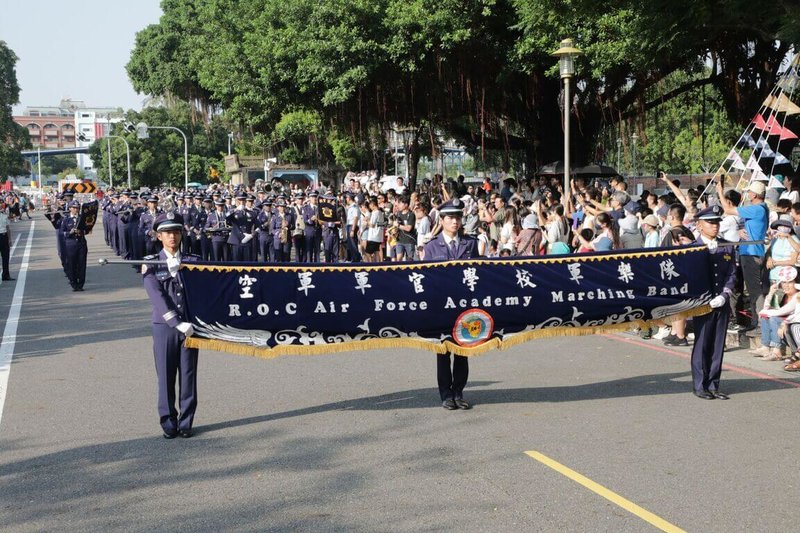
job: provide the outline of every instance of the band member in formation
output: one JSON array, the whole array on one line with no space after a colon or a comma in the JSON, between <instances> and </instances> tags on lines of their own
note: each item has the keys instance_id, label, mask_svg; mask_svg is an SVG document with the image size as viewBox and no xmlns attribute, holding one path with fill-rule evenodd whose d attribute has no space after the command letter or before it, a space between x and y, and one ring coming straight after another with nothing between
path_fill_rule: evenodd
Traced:
<instances>
[{"instance_id":1,"label":"band member in formation","mask_svg":"<svg viewBox=\"0 0 800 533\"><path fill-rule=\"evenodd\" d=\"M332 220L326 217L327 221L323 223L322 230L322 234L324 257L325 262L330 263L335 263L339 261L340 235L343 217L336 207L336 198L330 194L323 197L328 205L332 206L331 209L336 209L337 211Z\"/></svg>"},{"instance_id":2,"label":"band member in formation","mask_svg":"<svg viewBox=\"0 0 800 533\"><path fill-rule=\"evenodd\" d=\"M180 250L184 225L184 218L176 212L160 213L155 222L155 230L164 248L155 256L149 256L145 259L158 259L165 264L142 266L143 283L153 309L152 317L153 347L158 384L158 415L164 438L171 439L180 436L187 439L193 435L193 422L197 404L197 372L198 350L184 347L184 340L193 334L193 327L186 319L186 306L185 295L178 273L181 263L196 261L197 256L183 255ZM178 379L179 390L176 396L176 375ZM176 397L179 401L176 409Z\"/></svg>"},{"instance_id":3,"label":"band member in formation","mask_svg":"<svg viewBox=\"0 0 800 533\"><path fill-rule=\"evenodd\" d=\"M129 238L128 237L128 228L132 214L133 209L130 200L130 191L124 190L120 195L120 197L115 207L117 240L118 245L117 252L123 259L131 259Z\"/></svg>"},{"instance_id":4,"label":"band member in formation","mask_svg":"<svg viewBox=\"0 0 800 533\"><path fill-rule=\"evenodd\" d=\"M205 227L205 233L210 236L211 260L217 262L221 262L230 260L227 247L227 242L230 232L230 228L226 220L225 201L218 195L214 202L214 211L207 216Z\"/></svg>"},{"instance_id":5,"label":"band member in formation","mask_svg":"<svg viewBox=\"0 0 800 533\"><path fill-rule=\"evenodd\" d=\"M56 204L53 209L45 213L45 216L51 223L56 232L56 236L57 252L65 275L68 275L66 266L64 249L65 245L64 238L60 231L61 223L66 213L66 203L65 198L72 198L72 193L67 194L66 192L56 197Z\"/></svg>"},{"instance_id":6,"label":"band member in formation","mask_svg":"<svg viewBox=\"0 0 800 533\"><path fill-rule=\"evenodd\" d=\"M147 210L142 213L139 219L139 233L144 244L144 255L153 255L159 252L161 246L156 233L153 227L156 217L162 212L159 208L159 197L155 195L147 197Z\"/></svg>"},{"instance_id":7,"label":"band member in formation","mask_svg":"<svg viewBox=\"0 0 800 533\"><path fill-rule=\"evenodd\" d=\"M440 206L439 214L442 231L437 237L426 244L424 248L424 256L427 261L465 259L478 257L477 240L464 234L462 230L462 220L464 203L458 199L454 199ZM467 382L469 369L467 357L457 355L453 355L452 371L450 360L450 353L437 354L437 375L438 385L443 407L448 410L463 409L471 409L470 405L463 397L463 391Z\"/></svg>"},{"instance_id":8,"label":"band member in formation","mask_svg":"<svg viewBox=\"0 0 800 533\"><path fill-rule=\"evenodd\" d=\"M78 228L80 204L77 200L72 200L69 204L69 213L61 221L59 232L64 240L64 256L66 272L70 285L74 291L83 291L85 281L87 254L87 244L83 232Z\"/></svg>"},{"instance_id":9,"label":"band member in formation","mask_svg":"<svg viewBox=\"0 0 800 533\"><path fill-rule=\"evenodd\" d=\"M261 259L265 262L271 262L273 254L273 239L271 231L272 208L273 202L267 198L261 205L261 210L258 215L256 223L259 237L258 242Z\"/></svg>"},{"instance_id":10,"label":"band member in formation","mask_svg":"<svg viewBox=\"0 0 800 533\"><path fill-rule=\"evenodd\" d=\"M319 255L322 232L322 229L318 217L318 210L317 203L318 193L314 191L308 195L308 201L302 208L298 220L302 220L304 228L305 254L303 261L308 262L319 262Z\"/></svg>"},{"instance_id":11,"label":"band member in formation","mask_svg":"<svg viewBox=\"0 0 800 533\"><path fill-rule=\"evenodd\" d=\"M290 216L286 212L286 207L283 199L279 199L276 203L277 211L272 217L270 224L271 235L272 233L274 260L276 262L288 262L290 258L291 235L293 230Z\"/></svg>"},{"instance_id":12,"label":"band member in formation","mask_svg":"<svg viewBox=\"0 0 800 533\"><path fill-rule=\"evenodd\" d=\"M304 262L306 254L305 227L305 222L302 214L304 203L305 195L302 191L298 191L294 197L294 202L289 211L290 220L292 225L292 247L295 249L296 262Z\"/></svg>"},{"instance_id":13,"label":"band member in formation","mask_svg":"<svg viewBox=\"0 0 800 533\"><path fill-rule=\"evenodd\" d=\"M252 261L251 252L252 248L249 241L252 241L255 222L255 217L254 213L246 208L245 204L247 196L243 191L236 196L237 205L235 209L228 214L226 220L231 227L231 231L227 243L231 245L232 261Z\"/></svg>"},{"instance_id":14,"label":"band member in formation","mask_svg":"<svg viewBox=\"0 0 800 533\"><path fill-rule=\"evenodd\" d=\"M706 400L717 399L726 400L730 398L719 389L728 323L731 312L729 301L736 285L736 268L733 247L724 245L729 242L718 237L719 229L724 209L716 205L700 210L694 217L700 234L695 244L708 246L713 272L713 288L715 295L709 303L712 308L710 314L694 317L695 337L691 358L692 373L695 396Z\"/></svg>"}]
</instances>

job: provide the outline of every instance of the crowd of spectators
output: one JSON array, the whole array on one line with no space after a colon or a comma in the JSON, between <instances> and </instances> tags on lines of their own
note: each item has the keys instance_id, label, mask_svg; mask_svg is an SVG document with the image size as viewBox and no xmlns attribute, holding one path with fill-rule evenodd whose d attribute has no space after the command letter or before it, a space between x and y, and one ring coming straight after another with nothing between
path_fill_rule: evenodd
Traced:
<instances>
[{"instance_id":1,"label":"crowd of spectators","mask_svg":"<svg viewBox=\"0 0 800 533\"><path fill-rule=\"evenodd\" d=\"M797 179L776 180L779 186L767 188L765 182L753 181L741 192L723 188L721 183L685 189L662 173L659 177L660 193L645 191L633 199L625 180L617 176L608 180L575 178L571 180L569 193L565 199L561 177L538 178L522 183L509 179L496 188L488 179L479 184L466 184L462 175L456 180L443 180L439 175L412 192L378 189L373 181L364 185L356 180L343 184L342 197L353 209L353 216L348 215L348 227L353 229L351 246L363 257L379 261L424 260L423 245L439 233L437 206L455 196L464 202L464 232L478 239L479 254L486 257L531 256L691 245L697 241L694 214L712 204L719 204L724 210L719 236L730 242L753 241L736 247L739 287L730 305L734 308L728 330L761 337L763 345L752 353L769 361L784 361L786 371L800 370L800 307L795 307L799 283L795 286L800 248L800 200ZM643 338L657 337L667 346L688 346L687 321L681 318L658 330L646 329L640 332Z\"/></svg>"}]
</instances>

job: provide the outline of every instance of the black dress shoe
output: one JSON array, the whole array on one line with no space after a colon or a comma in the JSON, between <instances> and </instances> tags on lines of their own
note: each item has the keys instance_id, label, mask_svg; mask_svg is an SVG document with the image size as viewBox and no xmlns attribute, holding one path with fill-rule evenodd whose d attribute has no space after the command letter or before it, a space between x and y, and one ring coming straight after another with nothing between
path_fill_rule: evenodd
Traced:
<instances>
[{"instance_id":1,"label":"black dress shoe","mask_svg":"<svg viewBox=\"0 0 800 533\"><path fill-rule=\"evenodd\" d=\"M452 399L447 399L442 402L442 407L447 410L455 410L458 408L455 401Z\"/></svg>"},{"instance_id":2,"label":"black dress shoe","mask_svg":"<svg viewBox=\"0 0 800 533\"><path fill-rule=\"evenodd\" d=\"M173 439L177 437L178 435L178 431L174 429L170 430L163 430L163 437L166 439Z\"/></svg>"},{"instance_id":3,"label":"black dress shoe","mask_svg":"<svg viewBox=\"0 0 800 533\"><path fill-rule=\"evenodd\" d=\"M13 281L16 279L14 278L9 277L5 278L2 278L2 281Z\"/></svg>"},{"instance_id":4,"label":"black dress shoe","mask_svg":"<svg viewBox=\"0 0 800 533\"><path fill-rule=\"evenodd\" d=\"M193 430L191 429L183 429L179 431L179 433L180 437L185 438L191 438L193 435Z\"/></svg>"},{"instance_id":5,"label":"black dress shoe","mask_svg":"<svg viewBox=\"0 0 800 533\"><path fill-rule=\"evenodd\" d=\"M458 398L454 400L455 404L458 408L463 410L467 410L471 409L471 405L465 400L462 398Z\"/></svg>"},{"instance_id":6,"label":"black dress shoe","mask_svg":"<svg viewBox=\"0 0 800 533\"><path fill-rule=\"evenodd\" d=\"M726 400L730 399L728 395L724 393L717 391L710 391L710 392L714 397L715 398L721 400Z\"/></svg>"},{"instance_id":7,"label":"black dress shoe","mask_svg":"<svg viewBox=\"0 0 800 533\"><path fill-rule=\"evenodd\" d=\"M694 395L699 398L707 400L711 400L715 399L715 395L709 392L710 391L694 391Z\"/></svg>"}]
</instances>

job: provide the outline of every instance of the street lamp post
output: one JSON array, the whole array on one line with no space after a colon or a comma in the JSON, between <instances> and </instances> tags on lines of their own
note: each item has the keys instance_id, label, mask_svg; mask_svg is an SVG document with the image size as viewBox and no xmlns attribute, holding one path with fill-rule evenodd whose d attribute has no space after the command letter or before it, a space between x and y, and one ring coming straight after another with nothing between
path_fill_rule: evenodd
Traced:
<instances>
[{"instance_id":1,"label":"street lamp post","mask_svg":"<svg viewBox=\"0 0 800 533\"><path fill-rule=\"evenodd\" d=\"M132 187L131 171L130 154L130 149L129 144L125 138L121 136L111 135L107 135L107 138L114 138L119 139L123 141L126 147L127 167L128 184L128 188Z\"/></svg>"},{"instance_id":2,"label":"street lamp post","mask_svg":"<svg viewBox=\"0 0 800 533\"><path fill-rule=\"evenodd\" d=\"M229 132L227 136L228 136L228 149L227 154L230 155L231 155L231 145L234 134L233 132Z\"/></svg>"},{"instance_id":3,"label":"street lamp post","mask_svg":"<svg viewBox=\"0 0 800 533\"><path fill-rule=\"evenodd\" d=\"M570 81L573 76L575 71L574 64L574 58L582 53L580 50L574 47L572 39L563 39L559 49L552 54L559 58L559 64L560 76L564 83L564 120L564 188L563 201L566 208L570 190L569 186L570 166L570 110L571 106L570 85Z\"/></svg>"},{"instance_id":4,"label":"street lamp post","mask_svg":"<svg viewBox=\"0 0 800 533\"><path fill-rule=\"evenodd\" d=\"M637 160L637 147L638 135L634 132L631 137L632 143L632 169L633 177L636 177L638 175Z\"/></svg>"},{"instance_id":5,"label":"street lamp post","mask_svg":"<svg viewBox=\"0 0 800 533\"><path fill-rule=\"evenodd\" d=\"M148 126L145 122L140 122L136 125L137 137L140 139L147 139L149 136L148 130L152 129L173 130L178 132L183 136L184 142L184 169L185 177L184 190L188 190L188 140L186 134L179 128L171 126Z\"/></svg>"},{"instance_id":6,"label":"street lamp post","mask_svg":"<svg viewBox=\"0 0 800 533\"><path fill-rule=\"evenodd\" d=\"M617 142L617 159L616 168L618 173L621 173L621 159L622 139L618 137Z\"/></svg>"}]
</instances>

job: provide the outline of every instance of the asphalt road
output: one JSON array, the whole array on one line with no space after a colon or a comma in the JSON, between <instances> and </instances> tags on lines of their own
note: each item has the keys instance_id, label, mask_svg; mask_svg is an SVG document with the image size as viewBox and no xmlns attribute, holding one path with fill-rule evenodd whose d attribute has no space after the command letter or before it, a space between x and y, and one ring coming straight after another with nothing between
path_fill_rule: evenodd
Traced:
<instances>
[{"instance_id":1,"label":"asphalt road","mask_svg":"<svg viewBox=\"0 0 800 533\"><path fill-rule=\"evenodd\" d=\"M195 438L163 440L155 411L156 385L149 329L149 306L138 275L128 266L96 266L96 258L108 255L99 230L90 237L90 260L85 293L73 293L59 267L53 229L37 212L27 268L22 268L32 223L26 220L12 226L19 239L11 265L17 281L0 284L0 327L6 352L14 345L0 427L0 529L11 531L207 530L414 531L656 531L643 517L646 512L686 531L792 531L797 524L798 380L775 363L758 361L742 350L727 354L722 388L733 396L729 402L700 400L692 396L687 348L665 349L659 341L640 341L626 334L537 341L472 359L466 397L476 405L472 411L443 411L435 387L435 360L429 352L386 350L265 360L202 350ZM524 452L534 450L641 507L633 513L614 503L609 491L599 495ZM21 306L19 321L14 323L14 291Z\"/></svg>"}]
</instances>

